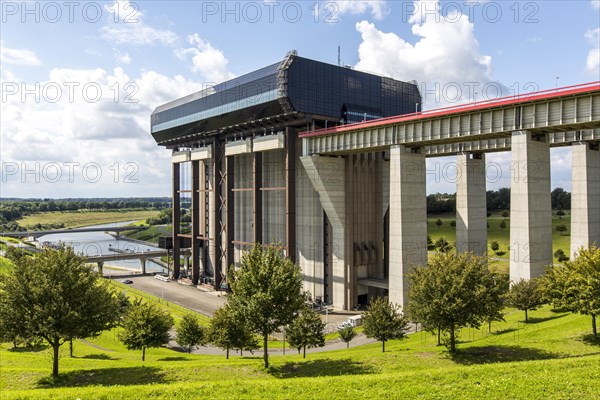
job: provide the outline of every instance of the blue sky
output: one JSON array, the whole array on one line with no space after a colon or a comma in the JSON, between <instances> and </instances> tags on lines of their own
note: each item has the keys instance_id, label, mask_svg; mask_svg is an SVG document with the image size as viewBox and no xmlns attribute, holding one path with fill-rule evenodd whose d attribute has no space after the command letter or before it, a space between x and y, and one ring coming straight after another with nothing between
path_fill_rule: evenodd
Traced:
<instances>
[{"instance_id":1,"label":"blue sky","mask_svg":"<svg viewBox=\"0 0 600 400\"><path fill-rule=\"evenodd\" d=\"M2 197L68 197L169 195L169 151L159 148L148 134L150 113L156 106L221 81L278 61L292 48L302 56L336 64L339 45L343 64L404 80L416 80L427 95L425 107L430 108L504 95L600 80L600 2L588 0L574 1L457 1L378 1L260 1L238 2L150 1L124 2L23 2L2 1L1 48L1 79L2 83L0 156L2 163ZM570 150L552 150L552 185L570 189ZM487 183L490 189L509 185L510 153L489 154L488 161L502 166L503 179ZM454 192L453 181L433 172L428 183L428 192ZM430 171L445 171L453 158L429 160Z\"/></svg>"}]
</instances>

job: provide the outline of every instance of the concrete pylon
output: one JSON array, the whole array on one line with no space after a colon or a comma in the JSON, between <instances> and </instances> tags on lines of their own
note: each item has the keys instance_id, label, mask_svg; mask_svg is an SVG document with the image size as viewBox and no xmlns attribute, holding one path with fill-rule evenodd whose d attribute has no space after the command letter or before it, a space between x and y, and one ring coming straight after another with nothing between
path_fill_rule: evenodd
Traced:
<instances>
[{"instance_id":1,"label":"concrete pylon","mask_svg":"<svg viewBox=\"0 0 600 400\"><path fill-rule=\"evenodd\" d=\"M457 252L471 252L482 255L487 255L487 215L485 169L485 154L462 154L457 156L457 179L456 202L456 246Z\"/></svg>"},{"instance_id":2,"label":"concrete pylon","mask_svg":"<svg viewBox=\"0 0 600 400\"><path fill-rule=\"evenodd\" d=\"M142 274L146 274L146 258L144 258L140 257L139 259L141 272Z\"/></svg>"},{"instance_id":3,"label":"concrete pylon","mask_svg":"<svg viewBox=\"0 0 600 400\"><path fill-rule=\"evenodd\" d=\"M350 252L346 247L346 205L346 186L345 159L341 157L323 157L314 155L299 157L315 190L319 195L321 204L332 226L332 273L333 277L332 288L332 299L334 308L348 309L351 305L349 290L349 260Z\"/></svg>"},{"instance_id":4,"label":"concrete pylon","mask_svg":"<svg viewBox=\"0 0 600 400\"><path fill-rule=\"evenodd\" d=\"M512 133L511 146L511 154L512 158L511 175L510 247L510 278L514 283L521 279L529 280L543 274L545 266L552 263L552 223L550 189L550 151L549 144L544 136L535 137L528 131L516 131Z\"/></svg>"},{"instance_id":5,"label":"concrete pylon","mask_svg":"<svg viewBox=\"0 0 600 400\"><path fill-rule=\"evenodd\" d=\"M98 271L101 276L103 275L103 268L104 262L102 261L98 261L100 262L97 262Z\"/></svg>"},{"instance_id":6,"label":"concrete pylon","mask_svg":"<svg viewBox=\"0 0 600 400\"><path fill-rule=\"evenodd\" d=\"M417 152L421 149L408 148L404 146L392 146L390 150L390 187L389 234L389 301L405 306L408 300L408 280L406 275L413 267L427 264L427 230L426 197L425 154Z\"/></svg>"},{"instance_id":7,"label":"concrete pylon","mask_svg":"<svg viewBox=\"0 0 600 400\"><path fill-rule=\"evenodd\" d=\"M588 248L592 245L600 246L600 152L597 146L593 149L589 143L577 143L572 145L572 184L571 207L571 242L570 253L573 260L580 247Z\"/></svg>"}]
</instances>

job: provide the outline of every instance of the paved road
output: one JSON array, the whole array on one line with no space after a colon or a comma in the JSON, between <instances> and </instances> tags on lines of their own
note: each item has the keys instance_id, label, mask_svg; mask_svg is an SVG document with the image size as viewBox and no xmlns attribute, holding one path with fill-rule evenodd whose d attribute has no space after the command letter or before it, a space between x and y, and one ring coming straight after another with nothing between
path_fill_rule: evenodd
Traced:
<instances>
[{"instance_id":1,"label":"paved road","mask_svg":"<svg viewBox=\"0 0 600 400\"><path fill-rule=\"evenodd\" d=\"M207 316L212 316L215 311L225 303L225 297L221 296L218 292L205 292L199 289L181 284L173 281L165 282L158 280L151 276L137 276L128 278L133 281L132 287L190 309ZM114 279L121 279L114 276Z\"/></svg>"}]
</instances>

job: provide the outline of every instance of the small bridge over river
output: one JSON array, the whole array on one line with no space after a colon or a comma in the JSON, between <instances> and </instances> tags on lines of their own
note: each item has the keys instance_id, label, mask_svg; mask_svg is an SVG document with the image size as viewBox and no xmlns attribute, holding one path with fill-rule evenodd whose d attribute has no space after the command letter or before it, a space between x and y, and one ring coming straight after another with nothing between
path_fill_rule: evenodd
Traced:
<instances>
[{"instance_id":1,"label":"small bridge over river","mask_svg":"<svg viewBox=\"0 0 600 400\"><path fill-rule=\"evenodd\" d=\"M76 228L60 229L40 231L3 232L0 232L0 236L24 238L31 238L33 241L42 236L53 234L79 233L92 232L100 232L115 233L118 237L120 232L129 231L140 231L148 228L144 226L127 226L125 227L88 227Z\"/></svg>"},{"instance_id":2,"label":"small bridge over river","mask_svg":"<svg viewBox=\"0 0 600 400\"><path fill-rule=\"evenodd\" d=\"M105 262L138 259L140 263L140 269L142 274L146 274L146 261L149 259L158 258L169 255L168 250L154 250L143 252L120 252L109 254L90 256L86 256L88 263L96 263L99 271L101 275L103 272L103 267ZM192 250L187 249L180 252L187 264Z\"/></svg>"}]
</instances>

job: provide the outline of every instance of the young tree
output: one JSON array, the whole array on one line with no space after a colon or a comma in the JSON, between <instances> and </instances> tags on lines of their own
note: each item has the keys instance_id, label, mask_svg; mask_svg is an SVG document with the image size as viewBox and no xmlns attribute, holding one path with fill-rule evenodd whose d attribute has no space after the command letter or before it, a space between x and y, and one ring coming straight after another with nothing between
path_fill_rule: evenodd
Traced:
<instances>
[{"instance_id":1,"label":"young tree","mask_svg":"<svg viewBox=\"0 0 600 400\"><path fill-rule=\"evenodd\" d=\"M438 228L442 226L443 224L442 220L441 219L437 219L435 223Z\"/></svg>"},{"instance_id":2,"label":"young tree","mask_svg":"<svg viewBox=\"0 0 600 400\"><path fill-rule=\"evenodd\" d=\"M188 347L188 353L191 353L192 347L205 344L206 340L206 335L204 327L199 322L198 317L192 314L185 314L176 331L176 342L181 346Z\"/></svg>"},{"instance_id":3,"label":"young tree","mask_svg":"<svg viewBox=\"0 0 600 400\"><path fill-rule=\"evenodd\" d=\"M596 319L600 312L600 248L593 246L588 249L580 248L574 261L566 261L564 266L548 266L546 273L541 279L541 286L546 298L550 299L556 304L563 306L572 311L585 315L590 315L592 319L592 331L595 337L598 337Z\"/></svg>"},{"instance_id":4,"label":"young tree","mask_svg":"<svg viewBox=\"0 0 600 400\"><path fill-rule=\"evenodd\" d=\"M44 339L53 348L53 361L52 376L57 379L59 368L59 347L74 338L94 337L114 325L117 319L117 301L107 282L101 279L99 275L84 263L85 259L75 254L71 247L62 247L58 250L46 249L32 257L22 257L14 262L14 267L6 274L0 275L0 298L3 310L1 314L6 316L20 327L14 334L18 336Z\"/></svg>"},{"instance_id":5,"label":"young tree","mask_svg":"<svg viewBox=\"0 0 600 400\"><path fill-rule=\"evenodd\" d=\"M439 252L443 253L447 253L448 252L452 249L452 245L447 241L445 237L441 237L436 241L435 246Z\"/></svg>"},{"instance_id":6,"label":"young tree","mask_svg":"<svg viewBox=\"0 0 600 400\"><path fill-rule=\"evenodd\" d=\"M232 272L231 292L228 301L231 306L250 327L254 331L261 335L263 339L263 356L265 368L268 368L268 336L282 327L291 323L295 315L304 305L305 297L301 291L302 285L302 275L299 267L289 259L282 256L278 247L270 246L265 249L258 242L250 251L244 254L240 263L240 268Z\"/></svg>"},{"instance_id":7,"label":"young tree","mask_svg":"<svg viewBox=\"0 0 600 400\"><path fill-rule=\"evenodd\" d=\"M243 350L253 351L259 347L257 339L246 323L236 314L229 304L226 304L214 313L208 333L208 341L218 347L226 350L226 358L229 359L229 349L239 349L243 356Z\"/></svg>"},{"instance_id":8,"label":"young tree","mask_svg":"<svg viewBox=\"0 0 600 400\"><path fill-rule=\"evenodd\" d=\"M375 339L382 342L382 351L385 352L385 342L394 339L404 339L408 325L408 320L401 311L399 306L389 302L387 298L377 298L371 301L367 311L363 315L363 320L364 332L367 337Z\"/></svg>"},{"instance_id":9,"label":"young tree","mask_svg":"<svg viewBox=\"0 0 600 400\"><path fill-rule=\"evenodd\" d=\"M501 215L503 218L507 218L511 215L510 214L509 212L505 210L505 212L504 210L501 214Z\"/></svg>"},{"instance_id":10,"label":"young tree","mask_svg":"<svg viewBox=\"0 0 600 400\"><path fill-rule=\"evenodd\" d=\"M556 259L560 262L563 262L569 260L569 257L565 255L564 251L561 249L557 249L553 254Z\"/></svg>"},{"instance_id":11,"label":"young tree","mask_svg":"<svg viewBox=\"0 0 600 400\"><path fill-rule=\"evenodd\" d=\"M430 235L427 235L427 246L428 250L432 250L436 247L435 246Z\"/></svg>"},{"instance_id":12,"label":"young tree","mask_svg":"<svg viewBox=\"0 0 600 400\"><path fill-rule=\"evenodd\" d=\"M492 241L490 244L491 249L496 253L499 251L500 247L499 243L496 241Z\"/></svg>"},{"instance_id":13,"label":"young tree","mask_svg":"<svg viewBox=\"0 0 600 400\"><path fill-rule=\"evenodd\" d=\"M297 317L286 329L286 335L290 345L290 347L297 348L299 353L301 348L303 351L303 357L306 358L306 348L323 347L325 344L325 339L324 335L325 323L322 322L320 316L315 311L305 306Z\"/></svg>"},{"instance_id":14,"label":"young tree","mask_svg":"<svg viewBox=\"0 0 600 400\"><path fill-rule=\"evenodd\" d=\"M566 225L560 224L561 225L557 225L555 229L556 229L556 231L560 233L560 234L562 237L564 232L567 232L568 229L567 229Z\"/></svg>"},{"instance_id":15,"label":"young tree","mask_svg":"<svg viewBox=\"0 0 600 400\"><path fill-rule=\"evenodd\" d=\"M544 302L541 292L538 288L537 280L533 279L527 280L522 279L513 284L507 296L507 306L516 308L525 312L526 322L528 322L528 310L535 310L545 303Z\"/></svg>"},{"instance_id":16,"label":"young tree","mask_svg":"<svg viewBox=\"0 0 600 400\"><path fill-rule=\"evenodd\" d=\"M566 213L562 210L558 210L556 213L556 215L560 218L558 219L562 219L562 218L565 214Z\"/></svg>"},{"instance_id":17,"label":"young tree","mask_svg":"<svg viewBox=\"0 0 600 400\"><path fill-rule=\"evenodd\" d=\"M347 348L349 348L349 344L352 340L355 336L356 337L357 333L352 326L347 326L337 331L339 336L341 340L347 344Z\"/></svg>"},{"instance_id":18,"label":"young tree","mask_svg":"<svg viewBox=\"0 0 600 400\"><path fill-rule=\"evenodd\" d=\"M502 220L499 225L500 229L503 230L507 227L507 225L505 221L506 220Z\"/></svg>"},{"instance_id":19,"label":"young tree","mask_svg":"<svg viewBox=\"0 0 600 400\"><path fill-rule=\"evenodd\" d=\"M450 222L450 226L452 227L456 227L456 222L457 221L453 220Z\"/></svg>"},{"instance_id":20,"label":"young tree","mask_svg":"<svg viewBox=\"0 0 600 400\"><path fill-rule=\"evenodd\" d=\"M425 267L421 266L409 274L410 285L408 306L406 311L413 321L421 323L427 330L439 329L449 334L449 341L447 345L452 353L456 351L456 331L462 327L469 326L477 328L490 316L492 307L486 303L499 299L501 277L497 273L489 271L487 267L487 258L470 253L436 253Z\"/></svg>"},{"instance_id":21,"label":"young tree","mask_svg":"<svg viewBox=\"0 0 600 400\"><path fill-rule=\"evenodd\" d=\"M159 347L167 343L170 339L169 332L173 325L174 321L171 315L153 304L143 302L138 298L130 307L122 323L123 329L119 334L119 338L129 350L142 350L142 361L145 361L145 352L146 348Z\"/></svg>"},{"instance_id":22,"label":"young tree","mask_svg":"<svg viewBox=\"0 0 600 400\"><path fill-rule=\"evenodd\" d=\"M496 274L495 277L496 281L494 285L488 288L487 293L487 298L484 303L486 316L486 320L488 323L488 332L491 332L492 323L495 322L505 321L502 311L504 309L506 301L506 295L509 291L510 281L509 276L504 274Z\"/></svg>"}]
</instances>

